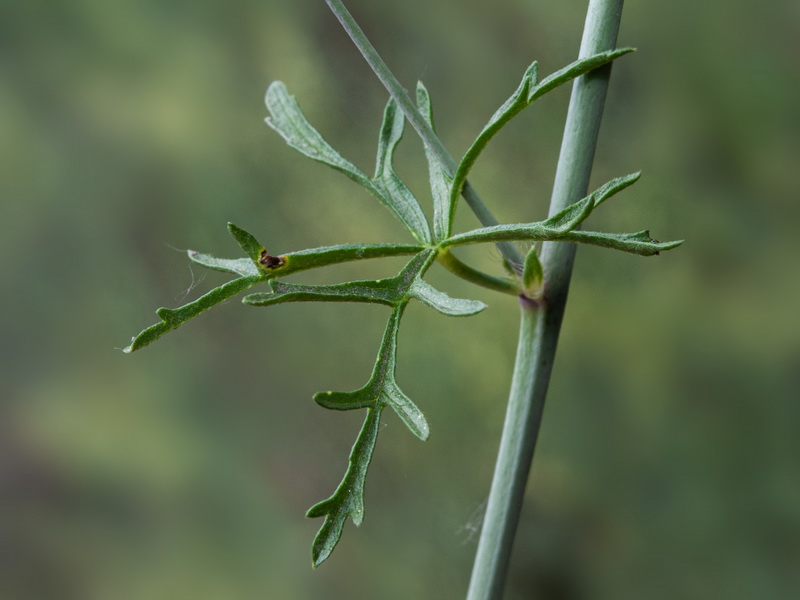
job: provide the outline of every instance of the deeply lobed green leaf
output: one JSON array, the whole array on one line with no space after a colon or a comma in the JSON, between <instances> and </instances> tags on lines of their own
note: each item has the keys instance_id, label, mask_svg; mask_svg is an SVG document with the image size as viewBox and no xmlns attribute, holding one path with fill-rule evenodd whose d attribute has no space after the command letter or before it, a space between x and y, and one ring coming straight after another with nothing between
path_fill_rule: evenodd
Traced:
<instances>
[{"instance_id":1,"label":"deeply lobed green leaf","mask_svg":"<svg viewBox=\"0 0 800 600\"><path fill-rule=\"evenodd\" d=\"M187 255L194 262L208 268L234 274L240 277L213 289L195 300L175 309L159 308L156 312L162 321L147 328L135 337L124 351L128 353L140 349L218 304L262 283L297 272L344 262L382 257L417 254L424 248L420 246L393 244L355 244L332 246L300 251L273 258L279 259L281 265L273 268L264 266L261 262L265 249L253 235L231 223L228 230L249 258L231 259L220 258L190 250Z\"/></svg>"},{"instance_id":2,"label":"deeply lobed green leaf","mask_svg":"<svg viewBox=\"0 0 800 600\"><path fill-rule=\"evenodd\" d=\"M375 178L370 178L331 147L305 117L294 97L289 94L284 83L277 81L268 86L265 101L271 116L265 121L277 131L290 146L310 158L336 169L366 189L382 202L422 244L430 243L431 237L428 222L415 197L395 173L392 164L394 150L403 134L404 120L393 99L387 104L379 138L379 145Z\"/></svg>"},{"instance_id":3,"label":"deeply lobed green leaf","mask_svg":"<svg viewBox=\"0 0 800 600\"><path fill-rule=\"evenodd\" d=\"M395 150L403 135L405 119L393 98L387 103L379 135L375 174L370 178L332 148L306 118L282 82L274 82L267 90L268 123L288 144L306 156L338 170L376 196L416 238L418 245L378 244L352 244L326 247L273 256L248 232L230 223L229 231L248 257L228 260L189 250L189 259L205 267L238 276L178 309L158 308L160 321L135 337L125 352L137 350L215 305L266 281L271 292L251 294L242 300L248 304L262 306L298 301L371 302L392 307L370 379L362 388L348 392L318 392L313 399L323 407L336 410L366 409L367 414L349 457L347 472L332 496L309 509L307 517L325 517L313 544L312 557L315 568L329 556L340 539L347 518L359 526L363 519L365 477L376 446L381 413L389 405L415 436L425 441L431 430L422 412L402 391L395 380L399 323L408 302L413 298L449 316L470 316L486 308L482 302L452 298L421 279L436 256L450 269L464 278L506 293L531 293L545 276L534 247L528 252L519 282L489 276L463 264L447 248L470 243L544 240L594 244L648 256L679 245L680 241L661 243L651 239L647 231L622 234L597 233L578 229L597 206L638 179L639 173L614 179L555 215L542 222L485 227L453 236L452 227L457 198L475 161L493 136L525 107L549 91L633 50L626 47L581 59L539 81L536 62L527 69L517 89L491 117L451 177L434 152L426 146L433 203L433 230L413 193L396 174L393 164ZM332 285L303 285L276 280L292 273L347 261L398 255L414 255L397 276L378 280L353 281ZM434 131L433 115L429 94L420 81L417 87L417 106L427 125Z\"/></svg>"},{"instance_id":4,"label":"deeply lobed green leaf","mask_svg":"<svg viewBox=\"0 0 800 600\"><path fill-rule=\"evenodd\" d=\"M361 524L364 510L364 484L368 467L373 455L377 439L379 418L384 406L390 406L417 438L424 440L429 436L430 428L422 412L398 387L395 380L397 337L400 319L408 301L404 300L394 308L387 324L373 372L366 386L351 392L326 392L315 394L314 400L323 407L336 410L367 408L367 416L350 455L348 468L339 486L331 497L313 506L307 513L308 517L326 517L316 537L312 549L312 561L316 567L328 557L340 539L345 521L349 516L357 526Z\"/></svg>"},{"instance_id":5,"label":"deeply lobed green leaf","mask_svg":"<svg viewBox=\"0 0 800 600\"><path fill-rule=\"evenodd\" d=\"M462 188L477 159L490 140L516 115L536 100L548 92L617 58L633 51L633 48L624 48L599 53L586 58L579 59L550 75L539 83L538 76L538 65L535 61L526 70L518 87L515 91L492 116L467 151L458 166L450 192L450 202L455 207Z\"/></svg>"},{"instance_id":6,"label":"deeply lobed green leaf","mask_svg":"<svg viewBox=\"0 0 800 600\"><path fill-rule=\"evenodd\" d=\"M680 245L683 240L662 243L652 239L647 231L627 234L617 234L579 231L575 228L582 223L596 207L618 192L636 182L640 176L638 172L608 182L586 197L574 203L559 213L544 221L522 224L508 224L482 228L452 236L443 242L441 246L445 247L476 243L504 241L559 241L591 244L620 250L645 256L651 256Z\"/></svg>"},{"instance_id":7,"label":"deeply lobed green leaf","mask_svg":"<svg viewBox=\"0 0 800 600\"><path fill-rule=\"evenodd\" d=\"M349 456L348 468L341 482L332 496L307 510L306 516L310 518L325 517L323 524L316 536L312 548L312 565L317 567L328 558L341 537L344 525L349 516L357 526L363 521L364 509L364 491L367 471L375 450L380 423L381 406L368 409L363 425Z\"/></svg>"},{"instance_id":8,"label":"deeply lobed green leaf","mask_svg":"<svg viewBox=\"0 0 800 600\"><path fill-rule=\"evenodd\" d=\"M414 297L448 315L471 315L485 307L481 302L454 299L436 290L422 280L422 276L436 255L433 249L419 252L394 279L363 282L352 282L335 286L273 287L273 294L290 293L294 299L342 299L393 304L372 374L367 383L359 389L347 392L331 391L316 394L313 399L323 407L336 410L368 409L367 417L350 455L349 467L340 485L331 497L308 510L308 517L326 517L316 537L312 549L313 564L317 566L328 557L339 540L348 515L358 526L363 516L363 503L364 480L377 438L376 419L385 406L391 407L413 434L423 441L429 437L430 428L422 412L401 390L395 379L398 334L400 319L410 299ZM274 299L253 295L245 300L251 302L280 302L278 295Z\"/></svg>"}]
</instances>

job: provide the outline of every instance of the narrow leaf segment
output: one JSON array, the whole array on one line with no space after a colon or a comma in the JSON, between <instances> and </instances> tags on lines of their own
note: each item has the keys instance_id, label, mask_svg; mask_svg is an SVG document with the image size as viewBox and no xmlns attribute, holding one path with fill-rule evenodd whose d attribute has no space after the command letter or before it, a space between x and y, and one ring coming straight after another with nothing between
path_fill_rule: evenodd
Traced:
<instances>
[{"instance_id":1,"label":"narrow leaf segment","mask_svg":"<svg viewBox=\"0 0 800 600\"><path fill-rule=\"evenodd\" d=\"M314 401L326 408L337 410L348 410L382 405L391 406L413 434L423 441L427 439L430 432L428 423L420 410L400 389L395 380L397 341L400 319L408 301L399 304L394 308L388 321L374 369L369 381L360 389L350 392L335 392L331 391L319 393L314 396Z\"/></svg>"},{"instance_id":2,"label":"narrow leaf segment","mask_svg":"<svg viewBox=\"0 0 800 600\"><path fill-rule=\"evenodd\" d=\"M155 310L161 321L147 328L133 338L130 344L122 351L129 353L143 348L162 336L213 307L266 280L267 274L262 275L254 275L238 278L214 289L199 298L176 309L171 309L163 307Z\"/></svg>"},{"instance_id":3,"label":"narrow leaf segment","mask_svg":"<svg viewBox=\"0 0 800 600\"><path fill-rule=\"evenodd\" d=\"M261 306L301 301L365 302L384 304L392 308L370 380L361 388L351 392L327 392L314 395L314 400L323 407L336 410L367 409L367 417L351 452L348 468L342 481L332 497L309 510L308 516L326 516L313 546L313 564L317 566L328 557L340 538L345 521L350 516L357 525L363 520L365 478L376 444L379 418L384 407L391 407L413 434L421 440L427 440L431 429L421 410L401 390L395 378L399 323L406 306L413 298L448 316L470 316L486 308L482 302L452 298L421 279L437 256L437 248L406 245L346 245L329 247L272 257L255 237L231 223L228 230L248 257L237 259L224 259L190 251L189 256L195 262L206 267L239 276L195 301L177 309L162 308L157 311L162 320L137 336L127 351L137 350L211 307L260 283L269 282L270 293L251 294L242 299L245 304ZM352 281L333 285L307 285L283 282L276 279L295 272L345 261L413 253L412 258L396 276L379 280ZM391 141L385 152L390 152Z\"/></svg>"},{"instance_id":4,"label":"narrow leaf segment","mask_svg":"<svg viewBox=\"0 0 800 600\"><path fill-rule=\"evenodd\" d=\"M391 244L355 244L332 246L305 250L276 257L270 257L266 250L251 234L231 223L228 230L249 257L236 259L218 258L192 250L188 251L189 258L194 262L208 268L233 274L239 277L213 289L199 298L176 309L159 308L156 312L162 321L147 328L134 337L124 352L130 353L146 346L162 336L211 308L255 286L276 278L302 271L339 263L365 259L416 254L422 250L422 246ZM274 268L264 264L266 256L276 260Z\"/></svg>"},{"instance_id":5,"label":"narrow leaf segment","mask_svg":"<svg viewBox=\"0 0 800 600\"><path fill-rule=\"evenodd\" d=\"M426 145L425 152L429 167L429 178L431 191L433 198L434 216L433 220L434 226L434 234L437 241L441 241L450 235L454 216L455 204L450 202L450 191L454 180L449 176L446 168L433 150ZM417 102L418 108L430 129L435 132L432 107L428 91L420 80L417 85Z\"/></svg>"},{"instance_id":6,"label":"narrow leaf segment","mask_svg":"<svg viewBox=\"0 0 800 600\"><path fill-rule=\"evenodd\" d=\"M367 473L376 445L382 407L368 408L363 426L350 453L348 468L342 481L332 496L310 508L306 514L308 518L326 517L314 541L312 548L312 563L315 568L327 559L340 539L346 521L349 516L357 526L363 521L364 509L364 490Z\"/></svg>"},{"instance_id":7,"label":"narrow leaf segment","mask_svg":"<svg viewBox=\"0 0 800 600\"><path fill-rule=\"evenodd\" d=\"M387 280L352 282L335 286L294 286L290 288L277 288L273 284L273 294L247 296L244 301L253 304L265 305L290 300L322 300L372 302L391 305L392 311L387 324L371 377L363 387L351 392L328 391L316 394L313 399L323 407L336 410L368 409L367 417L350 455L349 466L340 485L331 497L308 510L308 517L326 517L312 547L312 562L316 567L327 558L341 537L344 524L349 515L358 526L363 518L364 504L364 478L374 450L377 435L376 422L385 406L391 407L414 435L425 441L431 430L421 410L402 392L395 379L398 334L400 319L409 301L414 297L446 315L463 316L474 314L486 307L482 302L453 299L423 281L422 276L435 258L434 250L425 250L414 257L396 277Z\"/></svg>"},{"instance_id":8,"label":"narrow leaf segment","mask_svg":"<svg viewBox=\"0 0 800 600\"><path fill-rule=\"evenodd\" d=\"M623 48L596 54L590 57L577 60L566 67L557 71L539 82L538 75L538 63L534 61L525 72L517 89L494 114L465 154L457 168L450 194L450 202L454 210L459 196L469 174L477 159L490 140L516 115L546 93L617 58L635 50L631 48Z\"/></svg>"},{"instance_id":9,"label":"narrow leaf segment","mask_svg":"<svg viewBox=\"0 0 800 600\"><path fill-rule=\"evenodd\" d=\"M569 206L561 212L544 221L525 224L501 225L482 228L453 236L443 242L442 246L447 247L475 243L503 241L560 241L591 244L615 249L645 256L655 255L662 251L671 249L681 244L682 240L662 243L650 238L648 230L626 234L616 234L575 230L591 213L599 205L618 192L634 183L639 178L639 172L609 181L588 196Z\"/></svg>"},{"instance_id":10,"label":"narrow leaf segment","mask_svg":"<svg viewBox=\"0 0 800 600\"><path fill-rule=\"evenodd\" d=\"M350 455L348 468L340 484L332 496L312 507L307 513L308 517L326 517L312 545L312 564L316 567L328 557L340 539L345 521L349 516L357 527L362 523L364 512L364 486L367 470L373 454L377 438L379 419L384 406L391 406L406 425L419 439L426 440L429 434L429 425L419 408L400 390L395 381L397 336L401 315L408 301L406 299L393 310L386 328L372 376L365 386L353 392L327 392L316 394L313 399L323 407L336 410L367 408L367 416Z\"/></svg>"},{"instance_id":11,"label":"narrow leaf segment","mask_svg":"<svg viewBox=\"0 0 800 600\"><path fill-rule=\"evenodd\" d=\"M271 116L265 122L281 135L288 145L310 158L336 169L363 187L376 197L400 220L419 242L426 244L431 242L430 229L426 218L418 202L409 189L395 173L392 164L395 149L402 136L405 121L394 100L390 99L386 107L380 132L375 177L371 178L334 150L308 121L296 101L282 82L276 81L269 86L264 100Z\"/></svg>"},{"instance_id":12,"label":"narrow leaf segment","mask_svg":"<svg viewBox=\"0 0 800 600\"><path fill-rule=\"evenodd\" d=\"M420 278L431 262L433 251L427 250L420 253L395 277L385 279L356 281L330 285L310 285L287 283L274 280L269 282L271 292L250 294L243 299L243 303L258 306L267 306L289 302L319 301L328 302L355 302L383 304L394 307L412 298L416 298L428 306L446 315L453 316L469 316L481 311L486 307L484 303L472 300L456 299L434 288Z\"/></svg>"},{"instance_id":13,"label":"narrow leaf segment","mask_svg":"<svg viewBox=\"0 0 800 600\"><path fill-rule=\"evenodd\" d=\"M417 200L411 191L396 173L393 166L394 152L404 132L405 118L402 112L398 108L394 99L390 98L386 106L379 138L375 175L372 181L379 191L378 197L395 213L417 239L423 243L431 243L431 237L429 224Z\"/></svg>"}]
</instances>

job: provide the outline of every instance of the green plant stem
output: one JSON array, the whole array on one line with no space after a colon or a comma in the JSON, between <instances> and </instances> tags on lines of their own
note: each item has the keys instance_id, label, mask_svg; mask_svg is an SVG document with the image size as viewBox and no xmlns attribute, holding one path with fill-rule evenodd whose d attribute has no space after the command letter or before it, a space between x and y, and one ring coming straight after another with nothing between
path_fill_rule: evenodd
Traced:
<instances>
[{"instance_id":1,"label":"green plant stem","mask_svg":"<svg viewBox=\"0 0 800 600\"><path fill-rule=\"evenodd\" d=\"M541 420L544 394L549 377L552 355L548 353L542 333L546 328L541 324L546 313L537 309L531 301L523 298L521 302L521 317L518 347L505 422L479 543L467 597L468 600L499 600L502 595L531 461ZM532 373L542 373L540 377L532 377Z\"/></svg>"},{"instance_id":2,"label":"green plant stem","mask_svg":"<svg viewBox=\"0 0 800 600\"><path fill-rule=\"evenodd\" d=\"M541 259L544 272L542 294L538 303L522 297L519 344L506 418L492 484L468 593L467 600L498 600L502 597L510 556L539 429L565 308L575 253L575 244L548 242L543 244ZM610 73L610 64L579 78L574 82L557 169L549 213L553 215L585 195L587 190ZM590 0L580 52L581 58L615 47L624 0Z\"/></svg>"},{"instance_id":3,"label":"green plant stem","mask_svg":"<svg viewBox=\"0 0 800 600\"><path fill-rule=\"evenodd\" d=\"M512 295L519 295L521 291L518 282L507 278L498 277L478 270L468 265L459 259L448 249L442 249L438 254L437 259L441 265L456 275L466 280L486 288Z\"/></svg>"},{"instance_id":4,"label":"green plant stem","mask_svg":"<svg viewBox=\"0 0 800 600\"><path fill-rule=\"evenodd\" d=\"M426 146L436 157L443 166L449 177L454 177L458 165L431 127L427 123L402 85L393 74L347 9L340 0L325 0L329 7L366 60L369 65L397 103ZM497 220L472 186L466 181L462 189L462 195L482 225L489 226L498 224ZM512 244L505 242L500 242L496 245L504 257L515 269L520 270L524 259Z\"/></svg>"}]
</instances>

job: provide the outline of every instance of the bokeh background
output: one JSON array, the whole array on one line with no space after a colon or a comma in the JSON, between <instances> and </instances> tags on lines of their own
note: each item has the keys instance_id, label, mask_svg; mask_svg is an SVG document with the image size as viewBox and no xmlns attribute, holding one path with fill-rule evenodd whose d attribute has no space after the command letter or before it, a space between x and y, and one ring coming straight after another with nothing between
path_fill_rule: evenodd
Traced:
<instances>
[{"instance_id":1,"label":"bokeh background","mask_svg":"<svg viewBox=\"0 0 800 600\"><path fill-rule=\"evenodd\" d=\"M330 143L369 172L386 94L321 1L6 0L0 7L0 154L2 303L0 361L0 597L23 600L250 600L463 598L500 432L515 344L516 300L471 288L437 268L431 280L453 295L483 299L491 308L469 320L449 319L415 305L408 310L400 336L399 383L427 414L434 432L423 445L387 412L367 486L367 519L358 530L349 523L334 556L317 571L310 568L310 545L320 522L303 518L305 509L330 494L342 476L362 415L324 411L310 400L321 389L354 389L368 378L387 310L363 305L284 305L265 310L227 303L138 353L121 353L131 336L156 320L154 309L190 300L225 277L188 266L182 248L237 256L224 224L231 220L255 233L274 254L335 243L408 239L389 213L352 182L290 150L264 123L263 93L270 80L283 79ZM800 595L800 209L797 180L800 163L800 9L796 2L744 0L628 2L618 43L640 48L615 64L593 182L642 169L643 180L591 217L591 228L626 232L648 227L659 240L687 239L682 248L650 260L596 248L580 248L557 364L508 584L508 599L790 599ZM409 89L421 77L432 93L442 139L459 156L534 58L546 74L575 59L586 2L440 0L395 2L349 1L350 8ZM545 216L568 96L565 88L540 101L492 143L471 178L502 221L531 221ZM418 141L408 132L397 167L427 204L425 165ZM325 281L393 274L398 262L342 266L301 280ZM494 270L498 257L491 247L469 253L475 263ZM463 206L458 227L476 224Z\"/></svg>"}]
</instances>

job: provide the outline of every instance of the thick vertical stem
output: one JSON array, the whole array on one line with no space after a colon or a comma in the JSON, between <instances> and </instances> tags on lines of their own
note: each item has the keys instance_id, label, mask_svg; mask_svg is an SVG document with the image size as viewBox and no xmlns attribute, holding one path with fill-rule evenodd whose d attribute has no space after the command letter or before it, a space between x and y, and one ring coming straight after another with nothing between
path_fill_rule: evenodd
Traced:
<instances>
[{"instance_id":1,"label":"thick vertical stem","mask_svg":"<svg viewBox=\"0 0 800 600\"><path fill-rule=\"evenodd\" d=\"M610 63L574 80L549 210L551 216L583 197L587 193L611 68ZM624 0L590 0L579 57L586 57L615 47ZM563 313L576 248L575 244L555 243L551 242L543 245L541 258L545 274L545 291L550 310L555 310L558 305Z\"/></svg>"},{"instance_id":2,"label":"thick vertical stem","mask_svg":"<svg viewBox=\"0 0 800 600\"><path fill-rule=\"evenodd\" d=\"M565 307L575 253L574 244L551 242L543 245L541 258L544 270L543 296L538 305L522 298L519 344L506 417L492 484L468 593L467 600L501 600L526 485L536 443ZM574 82L550 206L550 216L584 196L587 192L610 72L610 64L579 78ZM590 0L579 57L586 57L615 47L624 0Z\"/></svg>"},{"instance_id":3,"label":"thick vertical stem","mask_svg":"<svg viewBox=\"0 0 800 600\"><path fill-rule=\"evenodd\" d=\"M527 299L521 299L521 323L514 372L501 442L468 593L468 600L495 600L501 598L531 462L540 426L544 399L554 354L547 351L544 332L552 329L545 326L544 320L546 313L538 309Z\"/></svg>"}]
</instances>

